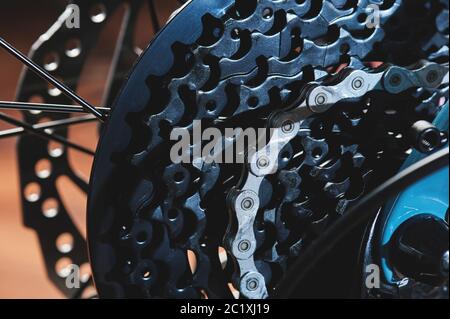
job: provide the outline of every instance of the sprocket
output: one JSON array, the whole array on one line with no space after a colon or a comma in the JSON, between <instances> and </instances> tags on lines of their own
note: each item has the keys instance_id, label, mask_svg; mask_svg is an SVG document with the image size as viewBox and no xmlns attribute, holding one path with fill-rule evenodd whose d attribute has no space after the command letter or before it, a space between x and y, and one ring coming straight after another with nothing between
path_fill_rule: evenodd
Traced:
<instances>
[{"instance_id":1,"label":"sprocket","mask_svg":"<svg viewBox=\"0 0 450 319\"><path fill-rule=\"evenodd\" d=\"M289 0L269 1L193 0L177 13L152 43L135 67L116 102L102 135L91 179L88 213L89 246L96 285L102 297L230 298L240 288L233 256L224 240L229 222L226 199L229 191L241 177L242 165L194 163L190 165L173 164L170 159L171 131L178 126L192 131L193 120L201 120L204 127L261 127L272 112L296 100L306 84L333 73L345 64L361 70L368 61L400 63L410 59L415 62L440 50L429 42L432 38L441 45L448 40L439 36L439 25L434 24L445 5L435 1L406 2L397 0L349 1L299 1ZM303 122L302 133L284 149L279 173L264 180L264 192L259 194L262 209L257 216L254 230L258 248L255 254L255 267L264 277L268 296L297 255L353 202L359 199L367 189L396 172L410 146L404 137L406 128L395 124L429 116L416 112L423 100L411 93L394 97L382 94L370 100L358 100ZM409 25L422 26L421 34L413 38L396 39L395 31ZM378 5L381 25L372 29L367 28L366 19L371 12L368 5ZM428 7L429 17L409 14ZM372 171L385 172L367 184Z\"/></svg>"}]
</instances>

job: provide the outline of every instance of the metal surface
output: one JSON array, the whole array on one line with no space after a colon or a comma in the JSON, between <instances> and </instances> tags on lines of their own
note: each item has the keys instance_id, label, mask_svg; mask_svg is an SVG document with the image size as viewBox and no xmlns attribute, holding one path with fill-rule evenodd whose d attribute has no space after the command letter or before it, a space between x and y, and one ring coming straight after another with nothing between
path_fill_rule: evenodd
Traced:
<instances>
[{"instance_id":1,"label":"metal surface","mask_svg":"<svg viewBox=\"0 0 450 319\"><path fill-rule=\"evenodd\" d=\"M256 247L255 239L244 237L253 233L254 224L259 205L255 204L252 208L254 218L248 218L248 212L243 212L240 207L242 203L238 199L247 193L256 194L261 194L261 185L263 178L267 175L277 173L277 167L281 152L297 135L302 124L310 117L315 114L327 112L338 103L350 99L356 99L361 98L372 91L384 91L391 93L392 88L386 84L391 82L393 75L408 79L417 79L428 78L428 74L435 73L439 75L432 81L398 81L395 91L395 95L414 87L419 87L432 90L438 88L448 71L448 67L426 62L425 66L417 70L411 70L399 67L381 66L382 72L369 73L362 70L356 71L349 69L344 69L336 77L340 82L326 79L321 82L333 83L333 85L325 86L315 83L310 84L313 88L307 87L299 94L303 99L299 106L287 107L285 111L278 111L268 117L274 119L268 128L277 127L266 147L248 160L249 169L241 176L241 186L236 187L239 191L233 196L229 206L231 211L236 215L239 222L236 233L229 249L233 254L240 266L240 274L250 273L253 279L258 272L254 264L253 256L255 249L244 256L237 252L236 246L243 240L249 240ZM263 298L267 297L266 291L249 291L245 289L245 284L248 280L245 276L241 281L241 293L248 298ZM263 157L266 164L265 169L257 166ZM448 193L448 189L441 185L440 189ZM309 108L309 114L303 110ZM340 189L338 195L344 193ZM261 275L260 284L264 280ZM423 198L417 197L423 202ZM324 97L321 101L319 97Z\"/></svg>"},{"instance_id":2,"label":"metal surface","mask_svg":"<svg viewBox=\"0 0 450 319\"><path fill-rule=\"evenodd\" d=\"M0 119L5 122L22 128L27 131L46 140L56 141L56 142L60 143L65 146L72 148L86 154L93 156L94 152L84 147L71 142L64 138L58 135L51 133L46 130L42 130L36 129L31 125L27 123L19 121L0 112Z\"/></svg>"},{"instance_id":3,"label":"metal surface","mask_svg":"<svg viewBox=\"0 0 450 319\"><path fill-rule=\"evenodd\" d=\"M99 120L104 121L104 115L82 98L61 82L51 75L48 72L17 50L2 38L0 36L0 46L2 47L14 57L20 61L25 65L33 72L44 80L48 82L54 86L72 100L80 104L86 111L91 113L96 116Z\"/></svg>"},{"instance_id":4,"label":"metal surface","mask_svg":"<svg viewBox=\"0 0 450 319\"><path fill-rule=\"evenodd\" d=\"M431 113L440 107L434 99L427 104L416 94L395 95L385 92L370 94L371 102L362 99L363 95L302 122L295 140L285 145L286 159L276 167L280 174L267 178L266 173L238 182L244 166L207 164L200 158L192 158L193 165L172 164L168 155L171 143L169 137L172 128L183 127L192 130L193 120L202 120L207 126L232 127L264 127L272 112L299 99L306 84L316 81L346 62L354 69L362 69L361 60L401 63L413 59L408 64L429 56L433 49L425 50L424 43L439 32L436 24L418 37L399 40L392 35L397 27L430 25L443 10L440 2L390 2L382 5L380 29L367 30L364 22L357 19L373 1L365 1L352 9L338 1L306 2L284 1L192 1L172 19L144 54L135 68L116 103L103 135L95 161L88 211L91 256L95 280L102 297L231 297L233 290L238 289L244 298L267 297L290 263L316 238L370 188L394 174L406 157L410 145L406 137L411 118L433 118L432 114L421 115L418 109L422 107ZM423 86L434 87L420 77L408 77L411 81L407 87ZM359 76L346 83L351 92L360 90ZM271 156L255 162L270 172ZM244 185L244 196L229 191L235 185ZM426 6L432 8L423 16L411 15L411 10L419 11ZM226 265L218 256L222 246L228 251ZM439 90L431 90L437 101L444 93ZM398 25L394 27L388 20L396 16ZM191 269L192 254L196 261L196 269ZM249 192L247 185L262 190ZM372 171L376 177L368 183Z\"/></svg>"},{"instance_id":5,"label":"metal surface","mask_svg":"<svg viewBox=\"0 0 450 319\"><path fill-rule=\"evenodd\" d=\"M78 124L82 124L91 122L98 121L94 116L89 115L85 116L76 117L65 119L53 121L33 125L32 127L37 130L56 129L69 126ZM14 137L26 133L26 130L22 127L18 127L12 129L4 130L0 132L0 138L5 138Z\"/></svg>"},{"instance_id":6,"label":"metal surface","mask_svg":"<svg viewBox=\"0 0 450 319\"><path fill-rule=\"evenodd\" d=\"M71 105L51 104L43 104L20 102L10 102L0 101L0 109L11 110L18 110L34 112L46 112L69 113L88 113L80 106ZM95 107L100 113L106 114L110 112L110 108L100 107Z\"/></svg>"},{"instance_id":7,"label":"metal surface","mask_svg":"<svg viewBox=\"0 0 450 319\"><path fill-rule=\"evenodd\" d=\"M49 153L47 141L32 135L22 135L19 140L18 154L23 216L25 225L33 229L37 232L44 256L47 273L50 279L67 297L77 297L82 295L82 291L87 285L82 285L82 289L69 289L66 285L65 273L60 273L55 269L58 261L68 257L74 265L85 265L88 261L85 240L75 225L56 185L56 180L64 175L85 194L88 190L88 182L79 176L69 164L67 149L59 148L57 152ZM99 1L70 1L80 7L80 22L83 27L78 29L69 29L65 22L72 12L68 6L55 23L33 46L29 55L31 60L40 65L51 75L64 83L72 92L77 90L88 57L97 43L101 32L113 15L124 7L122 24L115 48L115 54L111 64L109 80L105 88L103 105L111 105L127 73L138 56L134 42L134 38L138 13L147 1L141 0L123 1L119 0ZM71 102L61 92L50 88L30 71L24 71L18 89L17 100L23 102L33 101L38 98L47 104L59 104L66 105ZM24 120L32 127L38 129L50 128L54 125L59 128L58 134L67 139L68 130L64 128L71 124L86 122L86 119L71 119L68 114L23 111ZM50 176L44 180L36 175L35 166L38 161L43 159L50 161L52 168ZM61 234L69 234L74 241L70 251L59 251L54 243ZM30 202L24 194L26 187L33 183L37 183L41 190L41 196L35 201ZM56 214L46 217L43 204L50 200L56 203ZM19 128L8 132L1 132L8 136L18 135L24 130ZM44 118L51 119L47 126L39 122Z\"/></svg>"},{"instance_id":8,"label":"metal surface","mask_svg":"<svg viewBox=\"0 0 450 319\"><path fill-rule=\"evenodd\" d=\"M448 134L428 123L442 118L443 105L448 99L448 1L390 2L368 1L353 3L342 1L238 1L222 3L193 1L177 12L134 69L117 103L119 109L108 124L96 162L90 206L95 213L89 225L96 278L103 296L170 297L228 297L237 292L244 298L268 298L289 265L371 188L395 173L399 168L414 147L426 154L448 142ZM109 108L98 110L74 93L88 52L111 14L124 4L125 12L107 86L104 105L110 105L139 49L133 46L133 31L142 0L93 4L84 18L95 32L87 34L63 25L70 12L69 8L34 47L36 62L26 57L0 38L0 45L54 87L34 86L36 77L25 71L19 99L41 98L49 103L3 102L4 107L27 109L25 123L0 113L0 119L18 127L1 133L3 137L21 134L20 155L25 141L33 141L24 154L35 159L20 158L24 209L35 208L44 214L39 218L27 216L26 223L38 230L51 278L69 295L79 297L83 290L69 292L61 285L68 272L55 270L55 259L84 259L81 239L63 206L54 181L65 174L81 189L87 191L87 183L77 176L68 163L64 147L48 152L45 139L58 141L64 146L92 155L93 151L67 140L66 125L84 122L93 118L71 119L59 114L44 114L56 120L38 124L44 115L40 111L87 111L102 120ZM171 128L182 127L195 132L194 119L212 127L264 127L273 134L265 148L252 156L247 148L247 163L228 165L207 161L195 152L202 144L191 144L192 164L172 164L168 158ZM448 223L442 216L408 215L394 220L389 239L380 250L389 245L399 249L392 262L402 254L431 258L439 279L446 271L448 283L448 242L445 246ZM414 246L419 239L414 232L428 240L429 232L444 235L427 255ZM374 29L365 22L370 4L380 5L381 25ZM63 231L73 237L75 246L55 252L56 235ZM438 186L447 172L443 171L417 184ZM401 27L413 25L410 31L424 26L431 24L418 35L407 37ZM50 160L53 170L40 171L34 168L38 160ZM160 28L153 1L148 2L154 30ZM432 231L407 231L421 224L444 226ZM424 286L411 288L412 294L429 295ZM62 93L79 103L81 107L67 105ZM366 67L375 60L387 62L379 68ZM58 79L74 75L69 88ZM26 189L37 184L41 191L27 195ZM56 201L56 207L46 211L44 206L48 200ZM56 221L51 229L42 221L43 217ZM63 50L59 46L64 35L70 37ZM400 273L408 267L402 261L396 264ZM41 52L44 46L55 44L50 52ZM186 34L176 34L179 28L192 31ZM387 273L389 256L383 255ZM424 16L413 15L425 8ZM421 272L414 274L427 280Z\"/></svg>"},{"instance_id":9,"label":"metal surface","mask_svg":"<svg viewBox=\"0 0 450 319\"><path fill-rule=\"evenodd\" d=\"M448 166L430 176L419 181L397 196L389 201L380 213L378 220L373 227L374 239L368 242L367 255L366 259L370 259L381 264L384 286L380 291L368 291L369 294L387 294L394 290L394 296L409 297L423 297L432 298L433 294L425 290L420 295L421 286L427 286L423 282L423 278L417 274L410 278L399 270L398 260L392 252L396 245L394 238L406 231L408 227L435 222L444 226L444 243L437 230L422 239L420 231L416 231L415 235L419 242L417 247L410 247L411 253L422 254L420 258L424 263L417 265L413 265L414 260L410 261L410 267L416 267L430 278L434 278L433 271L440 277L441 256L428 256L434 250L429 248L431 244L434 249L448 250L448 241L446 242L445 237L448 238L448 215L449 201ZM447 102L433 123L437 128L448 135L449 125L448 119L449 106ZM427 156L416 150L406 161L402 169L408 167ZM447 280L442 279L442 295L438 292L436 297L448 296L448 274L443 273ZM426 264L430 262L435 257L437 265L435 270L426 272ZM411 290L410 286L417 284L417 288ZM448 138L445 143L448 147ZM406 250L407 244L403 243ZM447 292L444 291L447 284ZM412 226L407 226L412 223Z\"/></svg>"}]
</instances>

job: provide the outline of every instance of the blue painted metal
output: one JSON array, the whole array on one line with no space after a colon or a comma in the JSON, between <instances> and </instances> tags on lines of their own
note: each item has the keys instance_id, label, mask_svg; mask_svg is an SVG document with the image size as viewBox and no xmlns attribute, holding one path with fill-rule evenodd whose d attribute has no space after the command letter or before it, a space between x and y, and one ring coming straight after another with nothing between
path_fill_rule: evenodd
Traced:
<instances>
[{"instance_id":1,"label":"blue painted metal","mask_svg":"<svg viewBox=\"0 0 450 319\"><path fill-rule=\"evenodd\" d=\"M387 204L382 214L384 217L380 239L381 264L385 278L389 282L394 283L396 280L387 256L386 247L397 229L406 221L417 216L425 214L432 215L440 219L445 220L445 216L449 206L449 166L415 183ZM449 103L447 103L439 113L433 124L440 130L449 132ZM415 163L428 155L414 151L403 165L403 169Z\"/></svg>"}]
</instances>

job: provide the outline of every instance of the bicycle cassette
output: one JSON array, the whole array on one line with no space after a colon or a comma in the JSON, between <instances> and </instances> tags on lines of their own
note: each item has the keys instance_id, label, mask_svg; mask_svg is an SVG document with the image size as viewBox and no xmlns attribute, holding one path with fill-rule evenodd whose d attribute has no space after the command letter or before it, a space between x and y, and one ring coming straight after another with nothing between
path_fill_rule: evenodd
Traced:
<instances>
[{"instance_id":1,"label":"bicycle cassette","mask_svg":"<svg viewBox=\"0 0 450 319\"><path fill-rule=\"evenodd\" d=\"M397 173L414 148L426 147L425 152L431 152L447 144L447 134L431 125L448 99L448 20L448 1L346 0L303 1L289 0L193 0L177 12L151 43L131 72L102 131L91 179L88 209L88 243L94 278L100 297L115 298L271 298L295 261L338 220L370 191ZM228 129L245 133L251 130L265 132L264 145L255 152L248 141L239 149L239 139L220 135ZM420 121L430 124L435 134L431 140L420 140L412 133ZM179 161L173 161L173 150L180 141L173 138L178 130L189 135ZM229 145L241 159L218 159L218 154ZM195 138L200 127L202 132L216 132L221 137Z\"/></svg>"}]
</instances>

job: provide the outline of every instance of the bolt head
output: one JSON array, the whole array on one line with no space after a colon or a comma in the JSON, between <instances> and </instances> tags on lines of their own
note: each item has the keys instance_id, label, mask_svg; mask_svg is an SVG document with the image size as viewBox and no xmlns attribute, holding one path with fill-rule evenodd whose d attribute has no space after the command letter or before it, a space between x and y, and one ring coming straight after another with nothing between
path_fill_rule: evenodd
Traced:
<instances>
[{"instance_id":1,"label":"bolt head","mask_svg":"<svg viewBox=\"0 0 450 319\"><path fill-rule=\"evenodd\" d=\"M317 95L315 101L317 105L322 105L326 103L327 101L327 96L325 94L321 93Z\"/></svg>"},{"instance_id":2,"label":"bolt head","mask_svg":"<svg viewBox=\"0 0 450 319\"><path fill-rule=\"evenodd\" d=\"M364 84L364 80L360 77L355 78L352 82L352 87L354 90L358 90L362 88Z\"/></svg>"},{"instance_id":3,"label":"bolt head","mask_svg":"<svg viewBox=\"0 0 450 319\"><path fill-rule=\"evenodd\" d=\"M402 79L400 75L399 74L395 74L391 76L389 83L393 86L397 86L401 84Z\"/></svg>"},{"instance_id":4,"label":"bolt head","mask_svg":"<svg viewBox=\"0 0 450 319\"><path fill-rule=\"evenodd\" d=\"M270 159L265 156L260 156L262 157L258 158L257 163L258 168L262 169L267 168L270 164Z\"/></svg>"},{"instance_id":5,"label":"bolt head","mask_svg":"<svg viewBox=\"0 0 450 319\"><path fill-rule=\"evenodd\" d=\"M282 132L286 134L287 134L291 133L294 129L295 125L292 121L288 120L289 121L285 121L282 126Z\"/></svg>"},{"instance_id":6,"label":"bolt head","mask_svg":"<svg viewBox=\"0 0 450 319\"><path fill-rule=\"evenodd\" d=\"M427 74L426 78L429 83L433 83L437 80L439 76L437 71L433 70L431 71Z\"/></svg>"},{"instance_id":7,"label":"bolt head","mask_svg":"<svg viewBox=\"0 0 450 319\"><path fill-rule=\"evenodd\" d=\"M256 278L250 278L247 282L247 289L250 291L254 291L258 289L259 285L259 280Z\"/></svg>"},{"instance_id":8,"label":"bolt head","mask_svg":"<svg viewBox=\"0 0 450 319\"><path fill-rule=\"evenodd\" d=\"M254 206L254 200L252 198L248 197L246 198L244 198L241 204L242 209L247 210L251 210Z\"/></svg>"},{"instance_id":9,"label":"bolt head","mask_svg":"<svg viewBox=\"0 0 450 319\"><path fill-rule=\"evenodd\" d=\"M254 212L254 210L259 208L259 199L258 195L255 192L248 190L244 191L240 191L237 195L233 195L233 203L234 209L237 213L241 212L252 213Z\"/></svg>"},{"instance_id":10,"label":"bolt head","mask_svg":"<svg viewBox=\"0 0 450 319\"><path fill-rule=\"evenodd\" d=\"M238 247L239 251L243 252L247 252L249 251L251 247L251 243L247 240L243 240L239 243Z\"/></svg>"}]
</instances>

